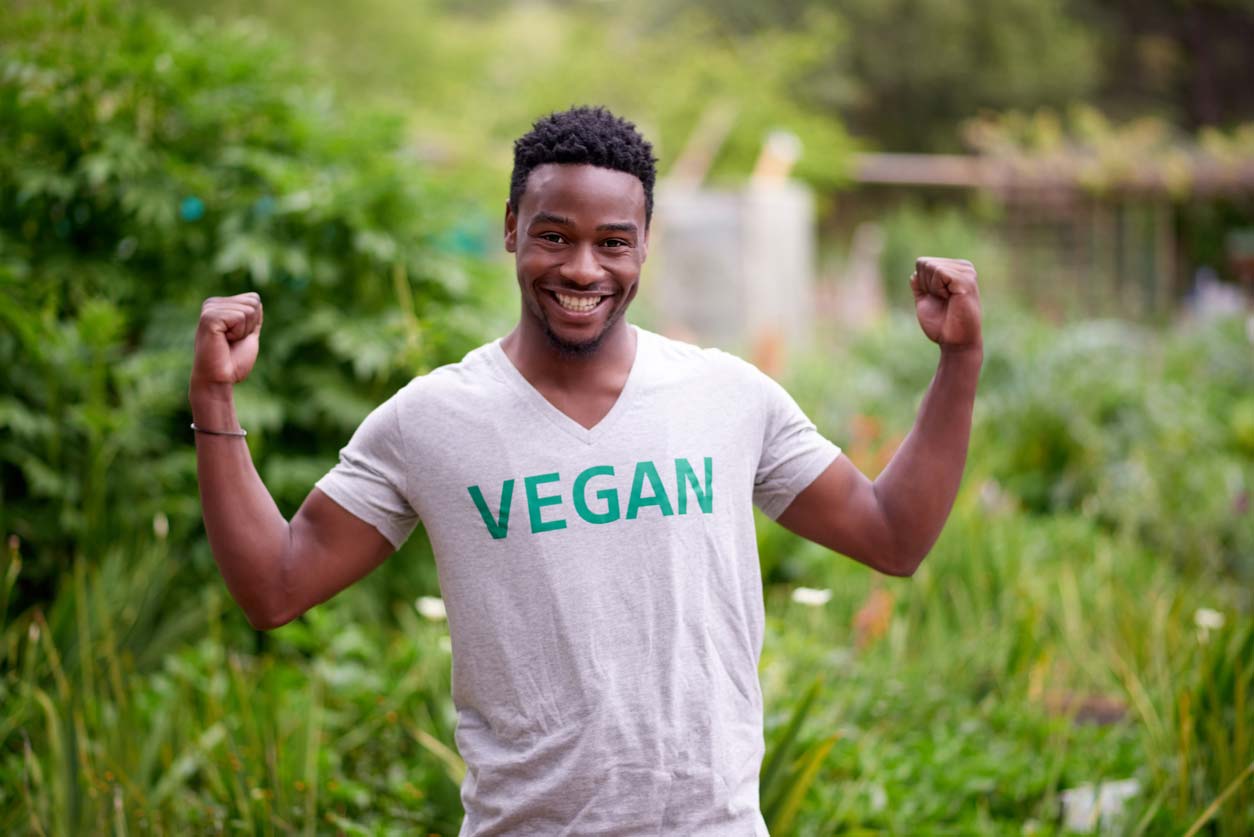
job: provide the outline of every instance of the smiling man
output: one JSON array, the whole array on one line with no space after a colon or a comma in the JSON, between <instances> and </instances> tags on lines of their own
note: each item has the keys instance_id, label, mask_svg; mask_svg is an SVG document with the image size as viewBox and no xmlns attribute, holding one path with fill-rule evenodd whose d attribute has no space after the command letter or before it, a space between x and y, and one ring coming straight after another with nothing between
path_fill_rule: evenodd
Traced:
<instances>
[{"instance_id":1,"label":"smiling man","mask_svg":"<svg viewBox=\"0 0 1254 837\"><path fill-rule=\"evenodd\" d=\"M421 519L432 543L452 638L456 742L466 762L463 835L764 835L757 787L763 751L763 705L757 670L763 637L763 601L752 507L823 546L893 575L911 575L940 533L961 480L982 353L979 296L973 266L961 260L920 259L910 282L922 331L941 348L938 368L909 437L873 483L823 438L780 385L734 356L674 341L629 324L626 318L648 250L655 166L650 147L630 124L599 108L577 108L541 119L518 143L504 227L505 248L515 254L522 313L514 330L452 364L415 379L368 416L289 524L281 517L252 464L233 410L232 387L247 376L257 356L263 308L256 294L206 300L199 323L190 391L206 530L227 586L257 628L280 626L368 573L405 540Z\"/></svg>"}]
</instances>

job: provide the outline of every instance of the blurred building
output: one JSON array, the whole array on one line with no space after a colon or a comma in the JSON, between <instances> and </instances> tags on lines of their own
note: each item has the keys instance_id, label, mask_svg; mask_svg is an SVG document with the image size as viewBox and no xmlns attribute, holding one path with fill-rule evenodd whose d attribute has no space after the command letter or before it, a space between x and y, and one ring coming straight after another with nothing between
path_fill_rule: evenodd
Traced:
<instances>
[{"instance_id":1,"label":"blurred building","mask_svg":"<svg viewBox=\"0 0 1254 837\"><path fill-rule=\"evenodd\" d=\"M666 184L655 193L657 224L651 249L653 299L661 326L671 332L690 335L701 342L722 346L760 346L774 342L792 345L805 340L811 326L815 239L813 200L809 190L796 182L782 181L769 183L751 182L744 188L722 190Z\"/></svg>"},{"instance_id":2,"label":"blurred building","mask_svg":"<svg viewBox=\"0 0 1254 837\"><path fill-rule=\"evenodd\" d=\"M808 341L812 326L816 239L814 200L808 188L787 176L800 151L796 138L785 133L769 136L752 177L742 187L713 188L702 185L700 174L685 173L685 160L655 189L655 213L650 250L650 297L662 331L703 344L746 350L765 368L777 367L788 349L798 347Z\"/></svg>"},{"instance_id":3,"label":"blurred building","mask_svg":"<svg viewBox=\"0 0 1254 837\"><path fill-rule=\"evenodd\" d=\"M1096 172L1092 160L1080 154L1030 158L1009 158L987 155L860 154L855 161L853 178L858 185L841 203L851 219L873 218L905 200L983 197L998 205L998 233L1004 243L1013 284L1039 307L1053 313L1114 314L1128 316L1159 316L1171 313L1195 292L1199 270L1231 277L1254 293L1253 232L1223 227L1223 221L1208 220L1230 207L1254 204L1254 158L1225 159L1182 148L1169 165L1146 165L1130 159L1126 166ZM1206 217L1211 229L1199 231L1198 216Z\"/></svg>"}]
</instances>

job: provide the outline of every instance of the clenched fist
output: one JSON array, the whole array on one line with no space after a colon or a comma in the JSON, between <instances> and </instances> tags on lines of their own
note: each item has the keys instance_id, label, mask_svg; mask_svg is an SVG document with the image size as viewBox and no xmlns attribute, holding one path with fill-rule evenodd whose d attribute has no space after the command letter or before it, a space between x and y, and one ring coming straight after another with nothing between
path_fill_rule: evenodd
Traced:
<instances>
[{"instance_id":1,"label":"clenched fist","mask_svg":"<svg viewBox=\"0 0 1254 837\"><path fill-rule=\"evenodd\" d=\"M259 338L263 317L262 304L258 293L251 292L228 297L211 297L204 301L195 338L195 354L191 380L192 389L240 383L247 378L256 360L259 349Z\"/></svg>"},{"instance_id":2,"label":"clenched fist","mask_svg":"<svg viewBox=\"0 0 1254 837\"><path fill-rule=\"evenodd\" d=\"M982 348L980 299L976 272L971 262L959 259L921 257L917 261L910 282L916 305L916 313L921 327L928 338L940 345L942 349Z\"/></svg>"}]
</instances>

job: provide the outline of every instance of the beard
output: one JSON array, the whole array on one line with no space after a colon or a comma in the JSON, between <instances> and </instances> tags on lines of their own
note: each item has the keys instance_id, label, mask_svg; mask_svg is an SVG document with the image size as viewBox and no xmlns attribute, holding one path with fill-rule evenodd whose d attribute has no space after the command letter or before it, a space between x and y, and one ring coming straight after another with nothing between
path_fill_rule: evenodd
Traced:
<instances>
[{"instance_id":1,"label":"beard","mask_svg":"<svg viewBox=\"0 0 1254 837\"><path fill-rule=\"evenodd\" d=\"M578 360L586 359L594 355L613 326L622 316L624 308L617 308L608 317L603 327L598 334L590 339L578 342L567 340L558 335L552 328L546 316L540 318L544 333L550 344L563 359Z\"/></svg>"},{"instance_id":2,"label":"beard","mask_svg":"<svg viewBox=\"0 0 1254 837\"><path fill-rule=\"evenodd\" d=\"M551 345L562 358L574 360L587 358L594 354L599 347L604 336L605 331L590 340L579 342L572 342L563 339L553 332L546 321L544 325L544 331Z\"/></svg>"},{"instance_id":3,"label":"beard","mask_svg":"<svg viewBox=\"0 0 1254 837\"><path fill-rule=\"evenodd\" d=\"M609 324L596 336L588 340L577 342L565 340L553 331L546 319L543 323L543 330L550 344L563 359L585 359L596 353L609 329Z\"/></svg>"}]
</instances>

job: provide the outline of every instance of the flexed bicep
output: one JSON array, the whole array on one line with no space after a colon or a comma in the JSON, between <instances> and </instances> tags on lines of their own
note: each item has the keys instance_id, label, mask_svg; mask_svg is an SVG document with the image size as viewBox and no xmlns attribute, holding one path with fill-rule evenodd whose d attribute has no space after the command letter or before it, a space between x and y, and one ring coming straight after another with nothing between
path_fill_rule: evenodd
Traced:
<instances>
[{"instance_id":1,"label":"flexed bicep","mask_svg":"<svg viewBox=\"0 0 1254 837\"><path fill-rule=\"evenodd\" d=\"M787 529L822 546L848 556L877 570L894 575L907 574L898 562L893 534L872 482L845 455L841 455L806 488L801 492L776 520Z\"/></svg>"},{"instance_id":2,"label":"flexed bicep","mask_svg":"<svg viewBox=\"0 0 1254 837\"><path fill-rule=\"evenodd\" d=\"M290 523L290 545L282 561L281 588L277 609L267 627L276 627L298 617L309 609L327 600L370 573L393 553L395 547L374 526L360 519L338 504L318 488L314 487Z\"/></svg>"}]
</instances>

